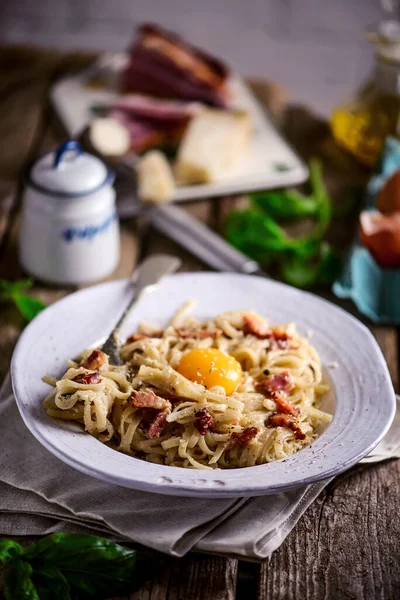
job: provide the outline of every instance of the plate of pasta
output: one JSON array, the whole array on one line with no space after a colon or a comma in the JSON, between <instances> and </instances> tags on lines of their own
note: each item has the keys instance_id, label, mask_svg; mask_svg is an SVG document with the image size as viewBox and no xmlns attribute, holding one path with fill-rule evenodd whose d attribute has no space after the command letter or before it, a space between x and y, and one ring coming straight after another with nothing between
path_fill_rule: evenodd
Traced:
<instances>
[{"instance_id":1,"label":"plate of pasta","mask_svg":"<svg viewBox=\"0 0 400 600\"><path fill-rule=\"evenodd\" d=\"M270 494L334 476L358 461L374 448L388 430L395 412L395 398L387 367L378 346L368 329L345 311L313 295L263 278L236 274L199 273L169 276L134 308L122 332L121 365L112 365L101 347L117 317L129 300L132 283L125 281L107 283L78 292L49 307L26 328L17 345L12 362L13 387L20 414L33 435L54 455L82 472L117 485L171 495L223 497Z\"/></svg>"}]
</instances>

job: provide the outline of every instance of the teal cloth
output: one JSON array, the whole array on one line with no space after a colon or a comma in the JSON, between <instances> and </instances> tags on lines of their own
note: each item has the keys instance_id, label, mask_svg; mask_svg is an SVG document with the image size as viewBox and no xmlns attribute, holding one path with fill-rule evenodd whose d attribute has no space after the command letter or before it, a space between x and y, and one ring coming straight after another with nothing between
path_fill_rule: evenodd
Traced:
<instances>
[{"instance_id":1,"label":"teal cloth","mask_svg":"<svg viewBox=\"0 0 400 600\"><path fill-rule=\"evenodd\" d=\"M339 298L351 298L361 313L369 317L373 322L382 323L400 324L400 269L384 269L379 266L369 252L359 243L358 234L346 258L341 277L333 284L333 291ZM370 180L367 187L365 209L370 210L375 209L375 199L383 185L390 176L400 168L400 141L392 137L387 137L381 157L378 172Z\"/></svg>"}]
</instances>

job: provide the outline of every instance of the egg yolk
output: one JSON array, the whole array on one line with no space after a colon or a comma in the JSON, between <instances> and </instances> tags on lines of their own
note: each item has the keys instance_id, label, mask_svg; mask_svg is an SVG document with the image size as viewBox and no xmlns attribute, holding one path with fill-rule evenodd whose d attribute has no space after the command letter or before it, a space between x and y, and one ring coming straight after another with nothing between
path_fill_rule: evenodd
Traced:
<instances>
[{"instance_id":1,"label":"egg yolk","mask_svg":"<svg viewBox=\"0 0 400 600\"><path fill-rule=\"evenodd\" d=\"M242 370L240 364L233 357L228 355L217 349L209 348L199 348L187 352L182 357L176 370L183 376L192 381L203 385L208 389L215 386L222 386L225 390L226 394L229 395L233 393L242 377Z\"/></svg>"}]
</instances>

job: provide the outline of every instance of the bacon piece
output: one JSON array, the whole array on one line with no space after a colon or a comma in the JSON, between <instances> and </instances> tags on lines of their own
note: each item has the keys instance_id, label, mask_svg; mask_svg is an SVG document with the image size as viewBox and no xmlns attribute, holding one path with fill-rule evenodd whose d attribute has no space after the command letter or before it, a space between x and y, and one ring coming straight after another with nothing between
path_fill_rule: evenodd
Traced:
<instances>
[{"instance_id":1,"label":"bacon piece","mask_svg":"<svg viewBox=\"0 0 400 600\"><path fill-rule=\"evenodd\" d=\"M186 125L188 120L200 112L205 107L201 103L189 101L184 101L155 98L147 95L139 94L126 94L118 98L114 108L123 112L140 120L163 122L182 122Z\"/></svg>"},{"instance_id":2,"label":"bacon piece","mask_svg":"<svg viewBox=\"0 0 400 600\"><path fill-rule=\"evenodd\" d=\"M255 386L258 391L268 396L273 398L275 393L284 392L286 393L292 390L294 386L291 374L287 370L281 373L268 376L264 379L257 382Z\"/></svg>"},{"instance_id":3,"label":"bacon piece","mask_svg":"<svg viewBox=\"0 0 400 600\"><path fill-rule=\"evenodd\" d=\"M213 428L215 423L214 418L211 416L207 407L195 412L195 418L194 425L201 435L204 436L208 433L207 432Z\"/></svg>"},{"instance_id":4,"label":"bacon piece","mask_svg":"<svg viewBox=\"0 0 400 600\"><path fill-rule=\"evenodd\" d=\"M243 318L244 326L244 330L245 334L249 334L254 335L260 339L264 339L270 337L271 333L271 328L265 323L254 317L246 314Z\"/></svg>"},{"instance_id":5,"label":"bacon piece","mask_svg":"<svg viewBox=\"0 0 400 600\"><path fill-rule=\"evenodd\" d=\"M200 329L196 330L182 329L177 329L178 336L184 339L203 339L209 337L216 337L224 332L219 328L214 329Z\"/></svg>"},{"instance_id":6,"label":"bacon piece","mask_svg":"<svg viewBox=\"0 0 400 600\"><path fill-rule=\"evenodd\" d=\"M273 400L275 401L277 409L279 413L288 414L293 416L297 416L299 414L299 410L288 400L283 393L277 393L273 396Z\"/></svg>"},{"instance_id":7,"label":"bacon piece","mask_svg":"<svg viewBox=\"0 0 400 600\"><path fill-rule=\"evenodd\" d=\"M274 427L284 427L292 430L294 434L297 439L303 440L307 437L302 431L299 426L298 420L292 415L288 414L277 413L270 416L267 421L266 425Z\"/></svg>"},{"instance_id":8,"label":"bacon piece","mask_svg":"<svg viewBox=\"0 0 400 600\"><path fill-rule=\"evenodd\" d=\"M87 385L101 383L102 379L99 374L100 373L94 372L96 373L83 373L79 374L72 380L76 382Z\"/></svg>"},{"instance_id":9,"label":"bacon piece","mask_svg":"<svg viewBox=\"0 0 400 600\"><path fill-rule=\"evenodd\" d=\"M228 449L232 449L238 446L245 447L249 442L251 440L258 434L259 430L257 427L248 427L239 432L234 432L231 437L228 443Z\"/></svg>"},{"instance_id":10,"label":"bacon piece","mask_svg":"<svg viewBox=\"0 0 400 600\"><path fill-rule=\"evenodd\" d=\"M161 410L171 410L171 403L167 400L163 398L158 396L150 389L138 391L132 391L130 397L133 408L151 408Z\"/></svg>"},{"instance_id":11,"label":"bacon piece","mask_svg":"<svg viewBox=\"0 0 400 600\"><path fill-rule=\"evenodd\" d=\"M269 337L270 341L270 350L285 349L293 347L293 342L291 336L284 331L280 329L274 328L271 333Z\"/></svg>"},{"instance_id":12,"label":"bacon piece","mask_svg":"<svg viewBox=\"0 0 400 600\"><path fill-rule=\"evenodd\" d=\"M103 366L106 361L106 354L100 350L94 350L81 364L81 366L90 370L98 370Z\"/></svg>"},{"instance_id":13,"label":"bacon piece","mask_svg":"<svg viewBox=\"0 0 400 600\"><path fill-rule=\"evenodd\" d=\"M282 373L269 376L256 383L255 386L255 390L274 400L276 404L279 413L290 414L294 416L298 416L298 409L286 398L286 394L293 389L293 384L292 377L289 372L282 372Z\"/></svg>"},{"instance_id":14,"label":"bacon piece","mask_svg":"<svg viewBox=\"0 0 400 600\"><path fill-rule=\"evenodd\" d=\"M131 343L142 340L147 339L157 339L162 337L163 333L163 331L157 331L159 332L147 333L139 333L133 334L127 338L126 343Z\"/></svg>"},{"instance_id":15,"label":"bacon piece","mask_svg":"<svg viewBox=\"0 0 400 600\"><path fill-rule=\"evenodd\" d=\"M290 335L282 329L276 328L270 328L269 325L250 315L245 315L243 319L244 323L244 330L245 334L253 335L260 339L266 339L270 340L270 349L272 350L289 348L292 344L292 339Z\"/></svg>"},{"instance_id":16,"label":"bacon piece","mask_svg":"<svg viewBox=\"0 0 400 600\"><path fill-rule=\"evenodd\" d=\"M229 73L227 68L222 62L185 41L177 35L151 24L144 24L139 29L135 44L130 52L130 61L122 75L121 80L122 91L142 92L151 96L156 96L194 100L201 100L209 104L226 107L228 92L226 84Z\"/></svg>"},{"instance_id":17,"label":"bacon piece","mask_svg":"<svg viewBox=\"0 0 400 600\"><path fill-rule=\"evenodd\" d=\"M155 439L160 437L164 430L167 423L167 417L169 413L166 411L160 411L153 420L150 424L147 434L150 439Z\"/></svg>"}]
</instances>

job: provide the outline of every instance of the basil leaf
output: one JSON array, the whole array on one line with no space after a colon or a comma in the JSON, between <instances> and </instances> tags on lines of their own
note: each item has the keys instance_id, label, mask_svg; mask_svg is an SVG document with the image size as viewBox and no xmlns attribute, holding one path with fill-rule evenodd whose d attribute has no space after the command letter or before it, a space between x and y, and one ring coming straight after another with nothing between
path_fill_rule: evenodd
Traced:
<instances>
[{"instance_id":1,"label":"basil leaf","mask_svg":"<svg viewBox=\"0 0 400 600\"><path fill-rule=\"evenodd\" d=\"M41 600L71 600L70 591L70 587L67 581L59 569L53 566L47 566L40 568L35 568L32 578L38 592Z\"/></svg>"},{"instance_id":2,"label":"basil leaf","mask_svg":"<svg viewBox=\"0 0 400 600\"><path fill-rule=\"evenodd\" d=\"M0 538L0 561L3 565L7 565L11 561L22 553L23 549L21 545L13 540L4 538Z\"/></svg>"},{"instance_id":3,"label":"basil leaf","mask_svg":"<svg viewBox=\"0 0 400 600\"><path fill-rule=\"evenodd\" d=\"M5 600L41 600L41 599L32 581L31 577L33 570L30 564L22 560L14 560L6 579L3 592Z\"/></svg>"},{"instance_id":4,"label":"basil leaf","mask_svg":"<svg viewBox=\"0 0 400 600\"><path fill-rule=\"evenodd\" d=\"M4 301L13 300L20 312L27 320L31 320L42 310L47 306L44 303L37 299L21 292L33 286L33 282L29 279L11 282L6 280L0 280L0 301Z\"/></svg>"},{"instance_id":5,"label":"basil leaf","mask_svg":"<svg viewBox=\"0 0 400 600\"><path fill-rule=\"evenodd\" d=\"M231 244L264 266L273 261L280 265L283 278L289 283L298 287L310 287L318 283L330 283L338 268L338 259L329 246L324 246L321 241L326 232L332 217L332 204L323 181L321 163L314 158L310 163L310 184L313 192L309 198L295 191L265 192L251 194L252 204L250 209L232 212L227 219L224 231L225 236ZM305 216L312 216L315 220L315 225L310 234L295 238L289 237L274 218L287 219L301 218Z\"/></svg>"},{"instance_id":6,"label":"basil leaf","mask_svg":"<svg viewBox=\"0 0 400 600\"><path fill-rule=\"evenodd\" d=\"M272 260L280 260L293 253L300 258L308 258L314 255L318 251L319 241L312 235L299 238L290 238L279 225L269 217L249 210L247 211L233 211L228 217L224 233L230 243L247 255L265 266Z\"/></svg>"},{"instance_id":7,"label":"basil leaf","mask_svg":"<svg viewBox=\"0 0 400 600\"><path fill-rule=\"evenodd\" d=\"M314 217L317 213L318 208L316 200L312 197L306 197L295 190L287 190L279 192L275 191L271 192L257 192L250 195L253 206L259 209L264 213L275 219L286 221L290 221L307 217Z\"/></svg>"},{"instance_id":8,"label":"basil leaf","mask_svg":"<svg viewBox=\"0 0 400 600\"><path fill-rule=\"evenodd\" d=\"M11 281L0 279L0 300L5 300L12 299L14 294L22 291L32 287L33 283L31 279L19 280L15 281Z\"/></svg>"},{"instance_id":9,"label":"basil leaf","mask_svg":"<svg viewBox=\"0 0 400 600\"><path fill-rule=\"evenodd\" d=\"M295 256L294 256L282 263L282 277L286 283L301 288L307 288L313 285L317 277L319 266L314 264L310 264L310 261L305 261Z\"/></svg>"},{"instance_id":10,"label":"basil leaf","mask_svg":"<svg viewBox=\"0 0 400 600\"><path fill-rule=\"evenodd\" d=\"M136 581L136 574L137 552L105 539L89 535L55 533L40 540L34 545L25 550L23 557L29 560L34 568L55 566L60 570L70 586L78 589L90 596L96 598L129 592Z\"/></svg>"},{"instance_id":11,"label":"basil leaf","mask_svg":"<svg viewBox=\"0 0 400 600\"><path fill-rule=\"evenodd\" d=\"M294 256L302 260L306 260L310 259L315 256L318 251L320 243L319 239L314 239L314 237L304 237L302 238L298 238L293 241L291 248L291 256Z\"/></svg>"},{"instance_id":12,"label":"basil leaf","mask_svg":"<svg viewBox=\"0 0 400 600\"><path fill-rule=\"evenodd\" d=\"M20 312L26 319L30 321L34 319L40 312L46 308L46 306L43 302L36 298L18 292L14 292L12 297L16 305Z\"/></svg>"},{"instance_id":13,"label":"basil leaf","mask_svg":"<svg viewBox=\"0 0 400 600\"><path fill-rule=\"evenodd\" d=\"M241 211L232 211L228 217L224 231L226 238L235 246L246 250L246 246L257 248L263 251L264 254L280 252L288 250L291 246L291 241L279 225L276 224L274 220L267 216L251 210L245 210Z\"/></svg>"},{"instance_id":14,"label":"basil leaf","mask_svg":"<svg viewBox=\"0 0 400 600\"><path fill-rule=\"evenodd\" d=\"M316 159L312 159L309 166L310 176L310 181L313 192L313 195L317 203L318 208L317 211L317 225L314 232L310 235L317 239L321 239L325 232L330 222L332 214L332 206L331 199L327 192L322 175L322 166L320 161Z\"/></svg>"},{"instance_id":15,"label":"basil leaf","mask_svg":"<svg viewBox=\"0 0 400 600\"><path fill-rule=\"evenodd\" d=\"M305 261L296 256L292 256L282 264L282 276L285 282L300 288L308 288L318 285L328 285L332 284L341 271L341 261L329 243L323 242L318 255L311 260Z\"/></svg>"}]
</instances>

